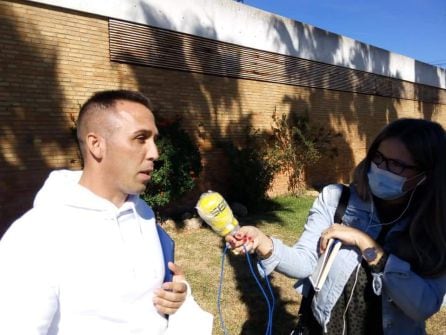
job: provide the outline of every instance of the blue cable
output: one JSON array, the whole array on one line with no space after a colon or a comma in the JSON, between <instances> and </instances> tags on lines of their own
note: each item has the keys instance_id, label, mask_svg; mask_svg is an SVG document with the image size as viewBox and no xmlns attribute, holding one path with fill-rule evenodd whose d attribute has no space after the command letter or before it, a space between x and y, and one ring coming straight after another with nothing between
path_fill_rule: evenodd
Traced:
<instances>
[{"instance_id":1,"label":"blue cable","mask_svg":"<svg viewBox=\"0 0 446 335\"><path fill-rule=\"evenodd\" d=\"M266 274L266 270L261 262L259 262L259 264L262 270L265 275L265 280L267 284L268 289L271 297L271 304L270 323L270 331L272 335L273 320L273 317L275 305L275 297L270 283L269 278Z\"/></svg>"},{"instance_id":2,"label":"blue cable","mask_svg":"<svg viewBox=\"0 0 446 335\"><path fill-rule=\"evenodd\" d=\"M225 335L228 335L227 330L224 323L223 316L221 310L221 297L223 281L224 265L224 260L228 249L228 245L226 245L222 254L221 263L220 279L219 284L218 290L217 305L218 312L220 320L221 327Z\"/></svg>"},{"instance_id":3,"label":"blue cable","mask_svg":"<svg viewBox=\"0 0 446 335\"><path fill-rule=\"evenodd\" d=\"M269 287L269 292L273 298L272 297L273 303L273 305L270 303L269 298L256 275L251 262L249 253L247 252L246 251L245 246L244 248L247 260L251 273L255 280L267 303L268 311L268 318L267 327L265 335L272 335L272 327L273 319L272 321L274 306L274 295L272 291L271 287L269 283L268 276L265 275L265 279L267 283L268 289Z\"/></svg>"},{"instance_id":4,"label":"blue cable","mask_svg":"<svg viewBox=\"0 0 446 335\"><path fill-rule=\"evenodd\" d=\"M268 313L268 318L267 327L265 335L272 335L273 315L274 310L275 306L275 301L274 294L272 289L267 275L265 275L265 279L267 283L267 285L272 302L271 303L269 298L256 275L251 262L249 253L247 253L245 248L244 248L248 263L251 273L255 280L265 299L267 303ZM223 317L221 310L221 298L223 282L224 266L224 260L226 255L229 248L228 245L226 245L222 254L221 263L220 279L218 288L217 307L220 320L221 327L225 335L228 335L227 330L224 322ZM261 268L265 271L264 266L260 263Z\"/></svg>"}]
</instances>

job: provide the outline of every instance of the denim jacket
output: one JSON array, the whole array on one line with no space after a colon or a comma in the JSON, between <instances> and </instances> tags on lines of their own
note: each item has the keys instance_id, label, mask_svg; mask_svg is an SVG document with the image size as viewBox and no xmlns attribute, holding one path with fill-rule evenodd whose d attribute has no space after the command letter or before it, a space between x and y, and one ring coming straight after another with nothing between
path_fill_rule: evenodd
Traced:
<instances>
[{"instance_id":1,"label":"denim jacket","mask_svg":"<svg viewBox=\"0 0 446 335\"><path fill-rule=\"evenodd\" d=\"M382 284L382 324L385 335L398 335L425 334L425 320L434 314L440 309L446 290L446 275L434 278L427 278L421 277L412 271L409 263L390 253L383 272L374 276L374 284ZM342 189L340 185L329 185L323 189L311 208L302 236L293 247L285 246L281 240L273 238L274 250L272 255L268 259L261 261L267 275L275 270L288 276L301 279L296 284L297 290L305 295L310 285L308 279L314 270L319 256L318 251L319 239L323 230L327 229L333 222L334 213L338 204ZM313 315L325 329L330 319L331 311L342 293L345 285L352 274L360 264L362 257L357 247L343 246L337 255L326 281L321 289L314 297L312 304ZM343 223L366 232L371 236L376 239L381 229L381 225L372 202L365 202L359 198L354 186L350 186L351 190L348 205L343 218ZM395 233L406 228L408 221L402 219L394 224L386 236L386 243L391 240Z\"/></svg>"}]
</instances>

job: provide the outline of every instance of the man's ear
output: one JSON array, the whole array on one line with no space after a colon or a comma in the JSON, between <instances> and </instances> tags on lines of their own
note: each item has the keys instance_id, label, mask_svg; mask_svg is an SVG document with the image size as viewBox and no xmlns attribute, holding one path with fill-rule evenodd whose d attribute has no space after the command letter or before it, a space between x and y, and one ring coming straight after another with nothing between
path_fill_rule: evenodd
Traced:
<instances>
[{"instance_id":1,"label":"man's ear","mask_svg":"<svg viewBox=\"0 0 446 335\"><path fill-rule=\"evenodd\" d=\"M86 144L88 152L96 161L100 161L103 157L105 152L105 139L101 136L95 133L92 132L87 134L86 139Z\"/></svg>"}]
</instances>

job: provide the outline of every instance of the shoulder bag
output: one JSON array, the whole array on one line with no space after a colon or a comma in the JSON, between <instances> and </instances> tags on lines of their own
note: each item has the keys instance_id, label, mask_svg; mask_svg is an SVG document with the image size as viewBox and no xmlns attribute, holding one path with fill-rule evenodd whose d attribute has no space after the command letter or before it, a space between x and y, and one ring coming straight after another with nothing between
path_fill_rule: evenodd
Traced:
<instances>
[{"instance_id":1,"label":"shoulder bag","mask_svg":"<svg viewBox=\"0 0 446 335\"><path fill-rule=\"evenodd\" d=\"M298 314L298 320L297 325L290 335L310 335L309 325L309 321L312 313L311 306L312 301L315 293L314 287L310 283L310 289L307 296L302 296L301 302ZM344 214L347 207L350 194L350 190L349 186L342 185L342 192L334 216L334 223L341 223Z\"/></svg>"}]
</instances>

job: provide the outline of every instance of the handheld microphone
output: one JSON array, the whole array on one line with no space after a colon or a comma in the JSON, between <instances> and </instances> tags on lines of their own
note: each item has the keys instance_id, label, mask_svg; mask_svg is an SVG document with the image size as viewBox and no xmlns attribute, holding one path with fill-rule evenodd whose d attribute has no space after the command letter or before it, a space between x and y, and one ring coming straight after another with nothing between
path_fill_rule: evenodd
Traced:
<instances>
[{"instance_id":1,"label":"handheld microphone","mask_svg":"<svg viewBox=\"0 0 446 335\"><path fill-rule=\"evenodd\" d=\"M199 215L216 233L223 237L229 234L234 234L239 228L238 220L235 218L231 209L223 197L218 192L208 191L201 195L196 205L196 208Z\"/></svg>"},{"instance_id":2,"label":"handheld microphone","mask_svg":"<svg viewBox=\"0 0 446 335\"><path fill-rule=\"evenodd\" d=\"M218 192L208 191L201 195L195 207L200 217L218 234L223 237L224 237L230 234L235 234L239 229L239 224L237 219L235 218L231 209L223 197ZM246 252L246 256L251 273L263 295L266 301L268 309L268 319L266 335L272 335L272 323L275 300L273 292L267 276L265 276L270 297L264 290L252 266L250 259L250 255ZM224 258L229 247L227 243L222 255L220 279L217 302L218 315L220 316L221 326L225 334L227 334L227 332L221 311L221 298L224 264Z\"/></svg>"}]
</instances>

